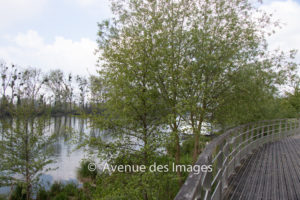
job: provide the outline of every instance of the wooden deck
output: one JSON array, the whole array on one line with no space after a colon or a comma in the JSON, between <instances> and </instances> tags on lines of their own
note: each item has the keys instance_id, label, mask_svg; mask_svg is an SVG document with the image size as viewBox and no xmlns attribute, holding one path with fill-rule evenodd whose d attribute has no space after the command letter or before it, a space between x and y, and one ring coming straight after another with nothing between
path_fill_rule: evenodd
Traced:
<instances>
[{"instance_id":1,"label":"wooden deck","mask_svg":"<svg viewBox=\"0 0 300 200\"><path fill-rule=\"evenodd\" d=\"M236 174L229 179L229 186L222 199L241 200L259 200L257 199L266 200L295 200L300 199L300 135L295 136L286 138L276 142L266 144L251 155L248 159L244 160L242 166L236 170Z\"/></svg>"}]
</instances>

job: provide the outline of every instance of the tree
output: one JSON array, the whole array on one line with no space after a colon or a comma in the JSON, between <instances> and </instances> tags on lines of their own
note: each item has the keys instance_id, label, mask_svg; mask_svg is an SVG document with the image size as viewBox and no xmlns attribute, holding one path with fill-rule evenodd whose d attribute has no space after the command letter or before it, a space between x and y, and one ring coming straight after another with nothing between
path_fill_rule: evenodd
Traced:
<instances>
[{"instance_id":1,"label":"tree","mask_svg":"<svg viewBox=\"0 0 300 200\"><path fill-rule=\"evenodd\" d=\"M41 89L44 85L45 84L45 80L42 76L42 74L41 70L33 68L28 68L24 70L21 75L22 87L23 99L29 99L34 107L35 109L35 103L38 99L40 97L40 93Z\"/></svg>"},{"instance_id":2,"label":"tree","mask_svg":"<svg viewBox=\"0 0 300 200\"><path fill-rule=\"evenodd\" d=\"M24 188L27 200L31 199L33 189L39 182L40 175L46 170L51 170L45 166L55 161L49 159L53 151L51 144L54 142L54 137L45 134L45 123L46 117L35 118L35 113L33 107L32 101L27 102L23 102L21 106L18 107L16 118L13 124L11 125L2 132L2 138L0 146L1 151L0 178L1 185L9 185L13 186L20 185ZM3 125L4 121L1 122Z\"/></svg>"},{"instance_id":3,"label":"tree","mask_svg":"<svg viewBox=\"0 0 300 200\"><path fill-rule=\"evenodd\" d=\"M16 96L15 91L17 83L19 76L18 78L19 73L18 72L16 67L15 69L15 65L12 65L12 75L11 80L9 84L9 85L11 89L11 99L10 104L13 105L14 101L14 97Z\"/></svg>"},{"instance_id":4,"label":"tree","mask_svg":"<svg viewBox=\"0 0 300 200\"><path fill-rule=\"evenodd\" d=\"M60 70L54 70L50 71L49 75L45 76L45 82L47 87L51 90L53 95L54 95L54 104L55 112L57 111L61 112L62 111L67 111L65 110L67 106L62 110L63 109L63 105L66 105L67 101L72 93L72 89L68 87L68 84L66 84L70 81L65 80L64 73Z\"/></svg>"},{"instance_id":5,"label":"tree","mask_svg":"<svg viewBox=\"0 0 300 200\"><path fill-rule=\"evenodd\" d=\"M102 128L110 130L110 135L113 135L113 142L108 143L96 142L100 147L100 150L105 151L104 155L108 155L107 159L112 163L121 164L129 164L150 166L162 152L162 147L167 139L163 137L162 129L163 127L162 119L167 110L163 103L155 78L156 72L153 67L157 64L151 53L152 46L151 33L153 30L146 26L155 26L155 24L146 22L144 13L128 13L130 17L125 15L123 8L114 11L124 13L111 23L105 21L99 25L99 51L103 52L100 59L105 63L101 66L100 75L103 80L104 86L107 90L104 95L105 97L105 111L101 119L98 115L95 120L101 123ZM135 189L131 188L130 190L139 191L132 196L124 196L128 198L147 199L152 199L156 195L154 191L158 194L159 187L154 179L154 174L144 173L139 174L131 174L119 175L119 178L125 177L124 182L129 182L120 188L123 192L118 194L119 199L126 194L121 188L127 188L135 184ZM137 2L132 2L131 6L138 6L138 4L150 8L151 3ZM137 26L132 24L138 23ZM118 8L117 4L114 8Z\"/></svg>"},{"instance_id":6,"label":"tree","mask_svg":"<svg viewBox=\"0 0 300 200\"><path fill-rule=\"evenodd\" d=\"M11 86L12 92L14 87L12 85L16 79L16 70L14 65L7 65L4 61L0 61L0 85L1 83L0 90L0 97L1 95L0 108L1 112L0 116L12 115L12 110L13 94L11 97L11 103L9 103L9 97L6 92L9 86Z\"/></svg>"},{"instance_id":7,"label":"tree","mask_svg":"<svg viewBox=\"0 0 300 200\"><path fill-rule=\"evenodd\" d=\"M181 58L186 50L184 47L187 36L185 29L185 21L188 17L190 12L189 5L186 1L142 1L138 2L134 1L116 1L113 8L117 17L111 24L107 23L100 24L100 37L99 41L101 54L105 48L111 48L107 53L103 54L102 60L106 60L106 56L114 51L119 52L120 47L131 53L120 53L118 63L122 64L123 68L129 68L132 63L130 59L135 58L141 66L135 74L143 73L142 68L147 66L147 76L151 78L148 88L156 88L159 95L159 103L164 109L164 116L159 116L161 124L167 125L170 131L164 135L168 143L170 154L174 155L175 163L180 164L180 132L179 128L182 120L181 117L182 108L180 106L180 94L182 90L180 78L182 71L182 60ZM140 45L138 49L131 47L134 45ZM177 176L181 177L180 171ZM104 26L108 30L103 30ZM111 62L112 66L116 63Z\"/></svg>"},{"instance_id":8,"label":"tree","mask_svg":"<svg viewBox=\"0 0 300 200\"><path fill-rule=\"evenodd\" d=\"M194 152L194 161L196 161L199 153L199 138L203 122L212 122L212 116L216 115L217 110L225 106L227 102L232 102L236 103L244 100L249 97L247 103L250 103L251 95L245 97L241 91L259 90L262 93L250 93L257 98L254 102L258 104L258 97L271 96L275 94L275 85L283 83L282 79L286 74L287 71L291 72L295 69L295 64L286 62L286 56L281 53L272 55L268 52L266 40L267 31L266 27L272 27L269 16L265 14L262 17L254 18L253 15L258 15L258 10L247 1L233 0L234 1L216 0L210 1L190 1L190 6L193 11L186 23L191 25L187 31L189 36L186 41L186 53L183 57L181 78L183 89L181 93L182 106L186 108L183 114L183 118L191 125L193 133L195 137ZM235 94L234 102L229 100L227 96L232 96ZM256 83L247 85L245 83Z\"/></svg>"},{"instance_id":9,"label":"tree","mask_svg":"<svg viewBox=\"0 0 300 200\"><path fill-rule=\"evenodd\" d=\"M243 109L238 106L250 103L249 110L253 114L256 110L254 105L259 104L261 109L265 106L269 98L274 98L277 86L284 83L283 77L290 73L294 73L295 63L289 62L286 55L279 52L272 53L268 51L266 41L267 29L273 25L268 14L258 15L259 11L246 0L214 0L210 1L174 0L161 1L151 0L136 1L126 0L115 0L112 7L115 17L110 21L105 21L99 25L99 37L98 41L100 54L99 63L103 63L100 70L100 74L108 87L107 100L108 110L114 110L117 116L109 118L111 122L126 122L118 125L122 128L117 132L124 137L129 134L124 131L124 127L129 124L130 119L140 113L153 113L153 119L160 119L155 122L161 126L166 125L171 131L163 136L165 140L169 139L169 143L174 146L174 159L177 164L181 162L180 141L181 128L183 119L190 127L194 137L193 161L196 161L201 149L199 143L202 126L204 122L215 122L227 124L234 122L222 120L221 116L231 116L236 120L239 116L237 110L231 111L230 108ZM163 108L163 113L151 112L153 104ZM144 109L142 104L137 104L147 97L145 107L151 110ZM248 96L253 102L245 100ZM132 131L139 130L137 125ZM236 107L237 102L244 102ZM129 109L136 106L140 109ZM139 118L134 118L137 124ZM244 119L249 120L249 115ZM147 95L151 90L151 96ZM262 98L264 102L258 102ZM265 110L259 110L260 114ZM293 57L293 52L289 55Z\"/></svg>"},{"instance_id":10,"label":"tree","mask_svg":"<svg viewBox=\"0 0 300 200\"><path fill-rule=\"evenodd\" d=\"M9 68L7 65L4 61L1 61L0 66L1 83L1 87L2 99L3 101L6 97L6 91L10 81L9 70L8 72Z\"/></svg>"},{"instance_id":11,"label":"tree","mask_svg":"<svg viewBox=\"0 0 300 200\"><path fill-rule=\"evenodd\" d=\"M91 92L91 102L96 104L97 105L101 104L99 103L104 103L105 98L104 97L105 94L107 90L104 85L103 83L103 79L100 77L95 76L91 75L89 78L89 89Z\"/></svg>"},{"instance_id":12,"label":"tree","mask_svg":"<svg viewBox=\"0 0 300 200\"><path fill-rule=\"evenodd\" d=\"M66 91L67 89L66 93L67 99L69 103L69 111L72 111L73 107L72 107L74 95L74 93L73 88L74 90L73 81L73 76L70 72L67 79L67 84Z\"/></svg>"},{"instance_id":13,"label":"tree","mask_svg":"<svg viewBox=\"0 0 300 200\"><path fill-rule=\"evenodd\" d=\"M85 108L86 98L89 87L88 89L88 81L86 77L77 75L76 77L77 85L78 83L80 93L79 94L79 103L81 106L83 110Z\"/></svg>"}]
</instances>

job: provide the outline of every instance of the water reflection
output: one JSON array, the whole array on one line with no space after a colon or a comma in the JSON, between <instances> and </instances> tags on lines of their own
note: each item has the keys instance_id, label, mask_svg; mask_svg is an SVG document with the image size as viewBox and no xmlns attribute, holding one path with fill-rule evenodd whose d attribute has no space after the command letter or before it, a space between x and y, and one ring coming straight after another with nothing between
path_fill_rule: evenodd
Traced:
<instances>
[{"instance_id":1,"label":"water reflection","mask_svg":"<svg viewBox=\"0 0 300 200\"><path fill-rule=\"evenodd\" d=\"M78 149L76 148L79 143L83 142L86 135L88 135L96 137L103 137L102 139L105 140L110 140L109 136L103 136L102 132L97 129L90 127L88 119L84 119L77 117L53 117L45 121L45 133L48 135L55 135L54 150L51 159L55 160L56 162L49 165L46 167L57 168L56 170L46 172L40 177L45 186L51 184L55 181L60 181L64 182L69 181L77 182L77 169L80 165L80 161L84 158L88 158L89 155L87 149L82 148ZM9 188L7 187L0 188L0 193L8 192ZM2 130L2 126L0 123L0 131Z\"/></svg>"},{"instance_id":2,"label":"water reflection","mask_svg":"<svg viewBox=\"0 0 300 200\"><path fill-rule=\"evenodd\" d=\"M50 165L52 168L59 167L57 170L46 172L45 175L50 175L52 179L47 178L49 182L58 181L76 181L76 171L79 166L82 159L88 157L87 149L79 148L81 149L75 149L79 141L79 143L83 142L85 134L92 134L99 137L101 135L99 130L89 127L88 119L84 119L76 117L55 117L51 119L50 126L46 126L48 127L47 133L56 135L55 147L55 151L53 155L53 159L57 162ZM76 145L74 142L74 138L76 138Z\"/></svg>"}]
</instances>

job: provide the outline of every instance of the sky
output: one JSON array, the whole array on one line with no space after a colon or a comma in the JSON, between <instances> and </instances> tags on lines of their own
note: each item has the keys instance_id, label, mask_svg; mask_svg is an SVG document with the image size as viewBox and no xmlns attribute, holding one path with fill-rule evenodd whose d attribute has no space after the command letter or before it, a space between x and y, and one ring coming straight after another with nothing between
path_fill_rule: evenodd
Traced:
<instances>
[{"instance_id":1,"label":"sky","mask_svg":"<svg viewBox=\"0 0 300 200\"><path fill-rule=\"evenodd\" d=\"M111 17L110 4L109 0L0 0L0 59L10 63L25 67L29 66L40 68L46 71L53 69L61 69L67 73L71 72L75 74L87 75L96 73L96 63L97 57L94 53L97 46L97 22L100 22ZM300 49L300 0L265 0L260 8L273 13L274 18L280 20L283 26L282 29L268 39L271 49L279 48L286 51L293 49ZM300 64L300 52L296 56L296 61Z\"/></svg>"}]
</instances>

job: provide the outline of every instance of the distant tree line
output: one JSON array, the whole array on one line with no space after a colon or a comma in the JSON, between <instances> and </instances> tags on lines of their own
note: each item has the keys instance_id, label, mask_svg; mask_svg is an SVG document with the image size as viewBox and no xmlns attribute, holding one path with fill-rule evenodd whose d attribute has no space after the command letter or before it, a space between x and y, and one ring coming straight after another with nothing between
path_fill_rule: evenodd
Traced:
<instances>
[{"instance_id":1,"label":"distant tree line","mask_svg":"<svg viewBox=\"0 0 300 200\"><path fill-rule=\"evenodd\" d=\"M34 108L36 114L41 114L47 111L50 111L52 115L74 114L87 113L91 113L93 105L97 105L101 103L101 96L103 93L101 88L99 91L100 83L100 79L93 76L86 77L86 76L66 74L61 70L53 70L47 73L43 72L39 69L30 67L22 68L13 64L7 64L3 59L0 63L0 117L14 116L17 112L18 107L28 101L32 101Z\"/></svg>"}]
</instances>

